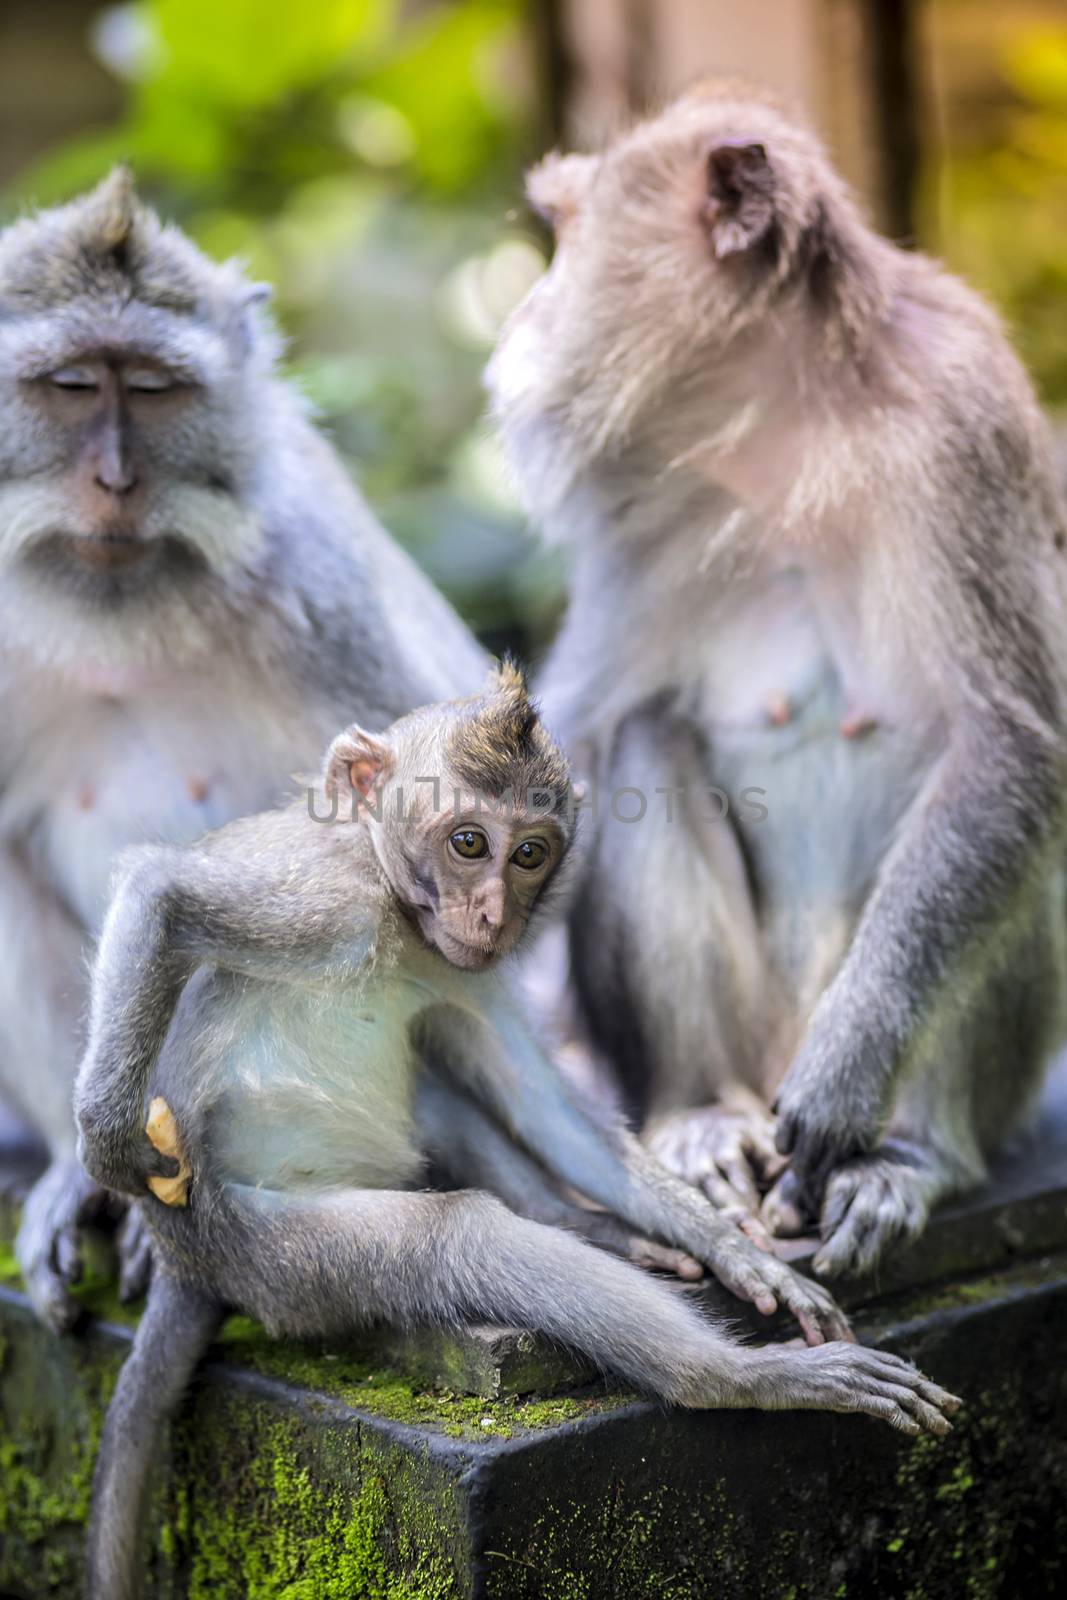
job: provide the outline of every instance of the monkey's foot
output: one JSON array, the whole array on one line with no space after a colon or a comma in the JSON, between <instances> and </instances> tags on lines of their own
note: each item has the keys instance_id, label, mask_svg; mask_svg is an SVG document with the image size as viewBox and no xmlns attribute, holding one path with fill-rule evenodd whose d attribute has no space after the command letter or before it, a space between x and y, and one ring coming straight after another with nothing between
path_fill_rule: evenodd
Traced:
<instances>
[{"instance_id":1,"label":"monkey's foot","mask_svg":"<svg viewBox=\"0 0 1067 1600\"><path fill-rule=\"evenodd\" d=\"M775 1149L773 1118L758 1096L739 1085L726 1089L717 1104L669 1114L656 1120L645 1136L648 1148L669 1171L704 1191L713 1204L759 1244L769 1248L768 1234L760 1218L761 1193L773 1180L785 1162Z\"/></svg>"},{"instance_id":2,"label":"monkey's foot","mask_svg":"<svg viewBox=\"0 0 1067 1600\"><path fill-rule=\"evenodd\" d=\"M831 1343L807 1351L774 1346L753 1353L755 1370L747 1403L774 1409L782 1407L863 1413L884 1420L899 1431L914 1436L927 1433L942 1437L952 1431L948 1417L957 1411L962 1403L959 1398L930 1381L912 1364L892 1354L854 1344Z\"/></svg>"},{"instance_id":3,"label":"monkey's foot","mask_svg":"<svg viewBox=\"0 0 1067 1600\"><path fill-rule=\"evenodd\" d=\"M74 1155L56 1158L27 1195L15 1249L24 1277L27 1293L39 1317L57 1332L69 1331L80 1318L83 1309L68 1290L82 1278L81 1229L110 1207L110 1195L91 1180Z\"/></svg>"},{"instance_id":4,"label":"monkey's foot","mask_svg":"<svg viewBox=\"0 0 1067 1600\"><path fill-rule=\"evenodd\" d=\"M827 1184L821 1219L822 1244L812 1264L816 1273L827 1278L868 1273L889 1247L915 1239L925 1227L937 1189L931 1170L907 1154L883 1148L868 1156L858 1157L834 1171Z\"/></svg>"}]
</instances>

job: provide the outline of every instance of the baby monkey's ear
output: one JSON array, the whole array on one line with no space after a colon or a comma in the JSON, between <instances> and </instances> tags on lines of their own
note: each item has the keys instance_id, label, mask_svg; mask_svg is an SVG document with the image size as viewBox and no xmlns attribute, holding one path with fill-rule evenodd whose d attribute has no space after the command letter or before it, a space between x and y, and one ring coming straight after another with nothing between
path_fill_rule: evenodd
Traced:
<instances>
[{"instance_id":1,"label":"baby monkey's ear","mask_svg":"<svg viewBox=\"0 0 1067 1600\"><path fill-rule=\"evenodd\" d=\"M703 210L703 216L715 255L721 259L749 249L765 237L773 223L775 206L775 175L763 144L738 142L719 145L711 150L707 159L707 197Z\"/></svg>"},{"instance_id":2,"label":"baby monkey's ear","mask_svg":"<svg viewBox=\"0 0 1067 1600\"><path fill-rule=\"evenodd\" d=\"M394 767L392 752L384 741L353 724L334 739L327 753L324 766L324 786L327 798L353 790L366 798L386 781Z\"/></svg>"}]
</instances>

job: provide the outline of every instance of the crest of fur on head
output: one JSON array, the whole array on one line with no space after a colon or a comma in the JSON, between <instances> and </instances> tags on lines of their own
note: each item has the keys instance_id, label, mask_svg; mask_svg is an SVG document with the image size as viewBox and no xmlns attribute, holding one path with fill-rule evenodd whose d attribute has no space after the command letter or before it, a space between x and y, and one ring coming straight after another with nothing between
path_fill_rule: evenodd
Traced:
<instances>
[{"instance_id":1,"label":"crest of fur on head","mask_svg":"<svg viewBox=\"0 0 1067 1600\"><path fill-rule=\"evenodd\" d=\"M493 674L486 693L463 703L463 713L448 744L448 763L457 776L475 792L498 798L510 791L516 799L534 792L556 796L556 810L565 807L571 778L568 762L543 725L535 702L530 697L524 672L514 661L506 657Z\"/></svg>"},{"instance_id":2,"label":"crest of fur on head","mask_svg":"<svg viewBox=\"0 0 1067 1600\"><path fill-rule=\"evenodd\" d=\"M380 735L371 734L353 724L335 739L326 756L322 781L327 799L355 790L367 799L391 780L403 762L402 751L422 764L426 775L466 785L473 793L497 800L508 795L516 805L533 796L536 809L557 815L568 811L572 778L566 757L542 724L536 703L530 698L524 672L513 660L505 659L492 673L485 692L472 698L418 708Z\"/></svg>"},{"instance_id":3,"label":"crest of fur on head","mask_svg":"<svg viewBox=\"0 0 1067 1600\"><path fill-rule=\"evenodd\" d=\"M32 314L91 300L120 306L132 300L151 307L226 325L238 314L269 299L269 288L248 283L236 262L217 264L205 257L178 228L166 225L137 196L133 174L127 166L118 166L92 191L68 203L17 220L0 233L0 309L12 314Z\"/></svg>"}]
</instances>

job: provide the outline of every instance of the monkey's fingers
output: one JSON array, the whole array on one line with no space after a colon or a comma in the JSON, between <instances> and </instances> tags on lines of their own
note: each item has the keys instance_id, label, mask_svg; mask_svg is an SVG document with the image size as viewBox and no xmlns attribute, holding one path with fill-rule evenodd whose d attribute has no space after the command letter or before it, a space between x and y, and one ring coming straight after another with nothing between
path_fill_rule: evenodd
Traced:
<instances>
[{"instance_id":1,"label":"monkey's fingers","mask_svg":"<svg viewBox=\"0 0 1067 1600\"><path fill-rule=\"evenodd\" d=\"M99 1210L104 1193L94 1184L74 1156L57 1159L29 1192L23 1210L16 1248L27 1292L36 1312L54 1331L63 1332L72 1328L82 1317L82 1307L68 1292L70 1283L76 1281L81 1272L80 1231L83 1222Z\"/></svg>"},{"instance_id":2,"label":"monkey's fingers","mask_svg":"<svg viewBox=\"0 0 1067 1600\"><path fill-rule=\"evenodd\" d=\"M720 1173L708 1174L699 1184L709 1200L720 1214L750 1238L761 1249L767 1251L773 1250L773 1243L762 1221L739 1197L737 1192Z\"/></svg>"},{"instance_id":3,"label":"monkey's fingers","mask_svg":"<svg viewBox=\"0 0 1067 1600\"><path fill-rule=\"evenodd\" d=\"M745 1127L742 1138L744 1152L758 1177L761 1187L767 1187L776 1180L788 1165L788 1157L777 1151L773 1125L769 1123L762 1125L749 1124Z\"/></svg>"},{"instance_id":4,"label":"monkey's fingers","mask_svg":"<svg viewBox=\"0 0 1067 1600\"><path fill-rule=\"evenodd\" d=\"M798 1374L805 1385L804 1404L844 1412L860 1412L884 1420L900 1431L915 1437L925 1432L942 1437L952 1429L946 1415L958 1410L961 1400L934 1384L910 1364L889 1353L853 1345L826 1344L819 1349L803 1352L799 1359L804 1363Z\"/></svg>"},{"instance_id":5,"label":"monkey's fingers","mask_svg":"<svg viewBox=\"0 0 1067 1600\"><path fill-rule=\"evenodd\" d=\"M717 1160L719 1174L745 1210L754 1216L758 1216L761 1200L755 1172L743 1147L739 1141L737 1147L723 1152Z\"/></svg>"},{"instance_id":6,"label":"monkey's fingers","mask_svg":"<svg viewBox=\"0 0 1067 1600\"><path fill-rule=\"evenodd\" d=\"M140 1299L147 1290L152 1265L151 1238L138 1205L131 1204L114 1238L119 1262L119 1297L124 1304Z\"/></svg>"},{"instance_id":7,"label":"monkey's fingers","mask_svg":"<svg viewBox=\"0 0 1067 1600\"><path fill-rule=\"evenodd\" d=\"M645 1270L670 1273L686 1281L698 1281L704 1277L704 1265L685 1252L639 1236L631 1236L629 1259Z\"/></svg>"},{"instance_id":8,"label":"monkey's fingers","mask_svg":"<svg viewBox=\"0 0 1067 1600\"><path fill-rule=\"evenodd\" d=\"M817 1345L830 1341L854 1342L854 1335L844 1313L824 1288L780 1264L787 1277L780 1291L781 1300L796 1318L809 1345Z\"/></svg>"},{"instance_id":9,"label":"monkey's fingers","mask_svg":"<svg viewBox=\"0 0 1067 1600\"><path fill-rule=\"evenodd\" d=\"M59 1277L67 1286L73 1287L81 1282L84 1271L82 1240L80 1227L75 1223L71 1223L60 1229L55 1238L53 1248L53 1257L56 1271Z\"/></svg>"}]
</instances>

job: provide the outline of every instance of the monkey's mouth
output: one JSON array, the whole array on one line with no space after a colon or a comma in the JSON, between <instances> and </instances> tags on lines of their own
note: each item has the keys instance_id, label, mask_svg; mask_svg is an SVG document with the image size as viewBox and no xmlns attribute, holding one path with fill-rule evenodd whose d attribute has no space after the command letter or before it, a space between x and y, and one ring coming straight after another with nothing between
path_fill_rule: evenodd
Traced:
<instances>
[{"instance_id":1,"label":"monkey's mouth","mask_svg":"<svg viewBox=\"0 0 1067 1600\"><path fill-rule=\"evenodd\" d=\"M434 932L431 941L439 951L451 964L464 970L482 970L491 964L502 952L502 946L498 944L472 944L438 928Z\"/></svg>"},{"instance_id":2,"label":"monkey's mouth","mask_svg":"<svg viewBox=\"0 0 1067 1600\"><path fill-rule=\"evenodd\" d=\"M25 567L39 581L97 603L125 603L137 597L157 593L161 584L176 588L201 580L207 566L203 558L191 545L176 536L146 537L124 530L92 535L64 530L56 531L34 543L25 553Z\"/></svg>"},{"instance_id":3,"label":"monkey's mouth","mask_svg":"<svg viewBox=\"0 0 1067 1600\"><path fill-rule=\"evenodd\" d=\"M105 535L72 535L63 540L71 555L79 562L92 570L106 572L122 571L139 565L151 552L151 543L133 534L109 534Z\"/></svg>"}]
</instances>

